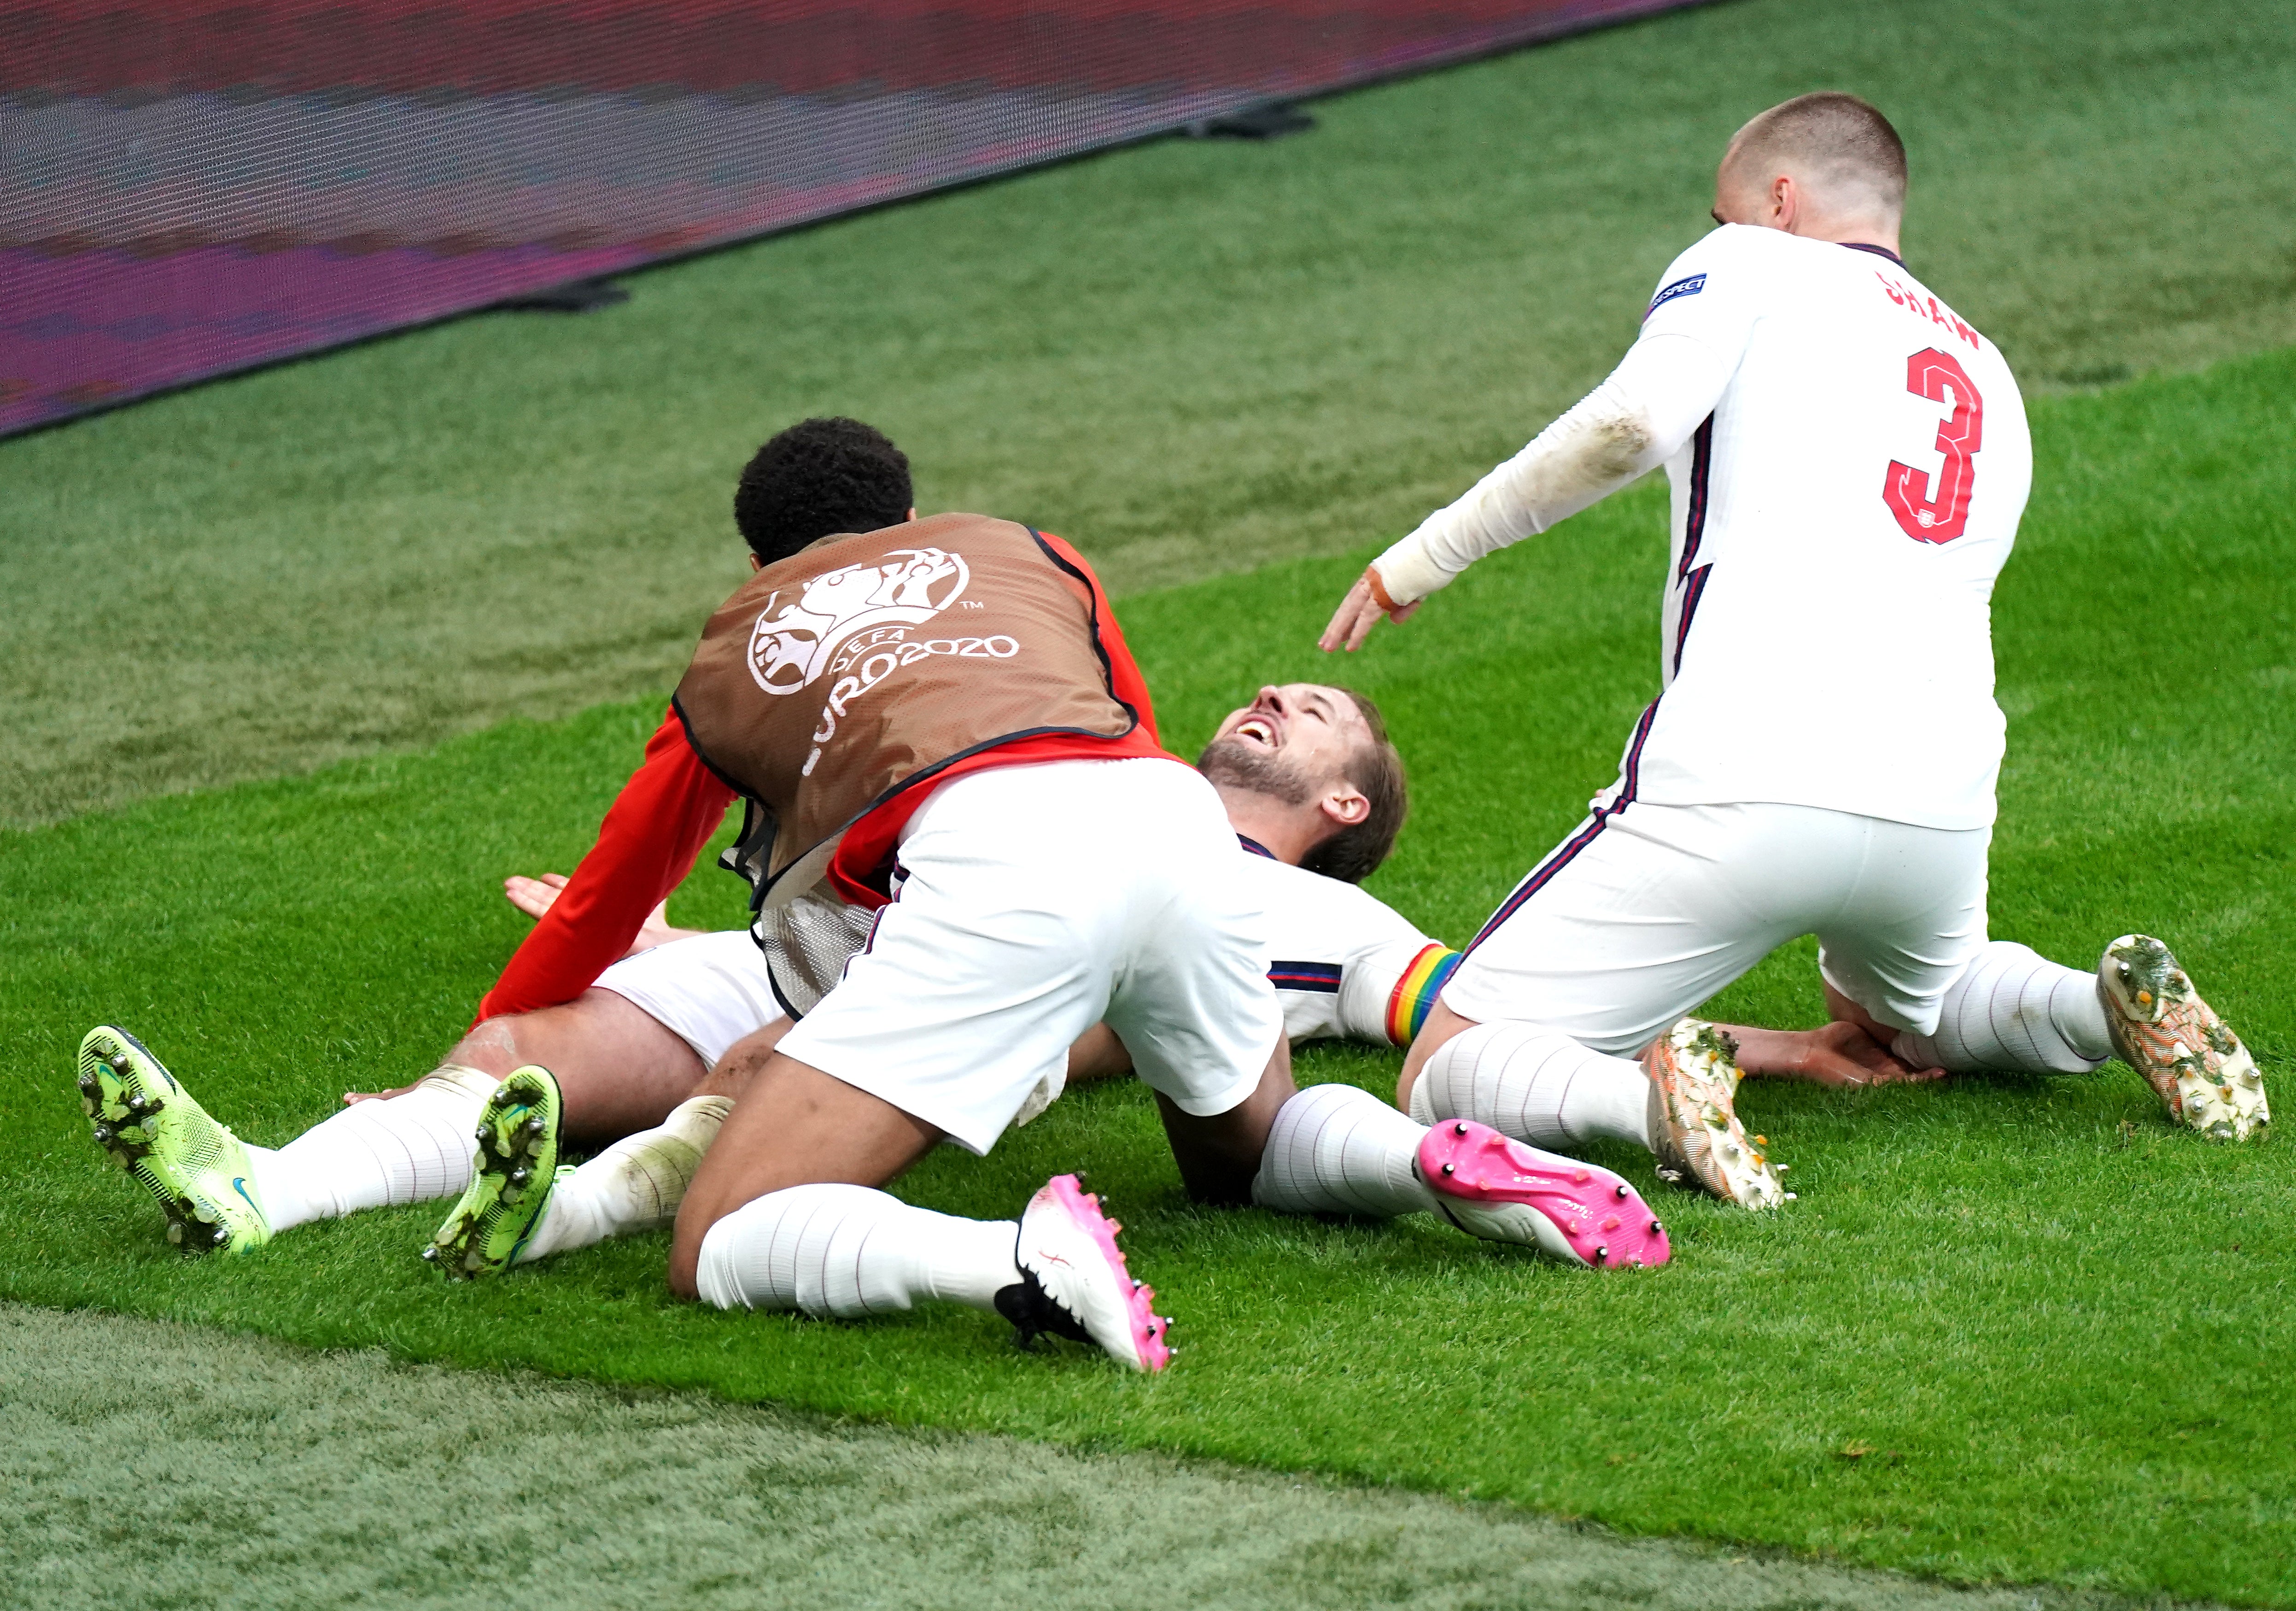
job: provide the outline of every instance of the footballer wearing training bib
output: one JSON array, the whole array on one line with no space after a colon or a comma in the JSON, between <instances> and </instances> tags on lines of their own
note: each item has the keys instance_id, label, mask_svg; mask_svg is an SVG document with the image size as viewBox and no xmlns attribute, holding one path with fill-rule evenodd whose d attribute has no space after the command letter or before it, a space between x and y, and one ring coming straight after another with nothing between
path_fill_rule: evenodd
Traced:
<instances>
[{"instance_id":1,"label":"footballer wearing training bib","mask_svg":"<svg viewBox=\"0 0 2296 1611\"><path fill-rule=\"evenodd\" d=\"M1323 646L1356 648L1382 617L1400 621L1476 559L1549 527L1661 464L1673 491L1658 696L1628 735L1618 780L1594 799L1588 818L1518 885L1470 943L1406 1064L1401 1092L1418 1118L1477 1118L1538 1145L1590 1132L1637 1141L1717 1195L1759 1209L1789 1196L1734 1114L1735 1043L1687 1014L1788 939L1816 933L1830 1008L1918 1067L2081 1073L2117 1052L2148 1077L2174 1118L2217 1139L2244 1139L2268 1114L2254 1063L2154 938L2115 940L2092 975L1988 936L1985 873L2005 724L1995 702L1989 602L2031 486L2031 449L2017 382L1997 346L1923 283L1898 250L1906 170L1903 144L1882 113L1852 95L1822 92L1772 107L1737 132L1717 173L1715 230L1678 257L1656 284L1639 339L1611 376L1516 456L1376 559L1335 614Z\"/></svg>"}]
</instances>

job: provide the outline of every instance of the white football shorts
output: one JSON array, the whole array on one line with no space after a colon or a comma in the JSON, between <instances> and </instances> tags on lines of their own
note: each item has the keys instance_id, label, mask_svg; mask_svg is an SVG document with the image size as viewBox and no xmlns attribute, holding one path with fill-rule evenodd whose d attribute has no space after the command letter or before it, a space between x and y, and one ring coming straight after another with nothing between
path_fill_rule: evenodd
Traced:
<instances>
[{"instance_id":1,"label":"white football shorts","mask_svg":"<svg viewBox=\"0 0 2296 1611\"><path fill-rule=\"evenodd\" d=\"M1235 874L1238 845L1216 792L1194 769L1167 759L1030 763L969 774L939 787L908 823L898 851L895 897L834 989L791 1029L778 1049L932 1124L973 1152L985 1154L1041 1085L1058 1092L1072 1041L1103 1020L1126 1044L1140 1078L1193 1116L1225 1114L1252 1095L1283 1031L1283 1012L1268 979L1266 923L1259 899Z\"/></svg>"},{"instance_id":2,"label":"white football shorts","mask_svg":"<svg viewBox=\"0 0 2296 1611\"><path fill-rule=\"evenodd\" d=\"M1768 803L1664 806L1641 801L1589 818L1515 889L1471 945L1440 994L1441 1002L1471 1021L1531 1021L1603 1052L1634 1056L1668 1026L1746 973L1780 943L1815 933L1824 979L1881 1022L1923 1035L1934 1032L1943 995L1986 942L1988 828L1930 828L1816 807Z\"/></svg>"},{"instance_id":3,"label":"white football shorts","mask_svg":"<svg viewBox=\"0 0 2296 1611\"><path fill-rule=\"evenodd\" d=\"M707 1066L713 1069L733 1043L785 1017L773 990L764 954L747 929L694 935L653 948L613 964L597 979L596 987L620 995L686 1042Z\"/></svg>"}]
</instances>

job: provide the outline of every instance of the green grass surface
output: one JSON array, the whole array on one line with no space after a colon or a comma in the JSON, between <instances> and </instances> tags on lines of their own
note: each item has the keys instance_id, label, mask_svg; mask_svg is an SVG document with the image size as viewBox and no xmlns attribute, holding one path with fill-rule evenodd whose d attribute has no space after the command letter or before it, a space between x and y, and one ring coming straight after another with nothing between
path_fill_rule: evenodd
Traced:
<instances>
[{"instance_id":1,"label":"green grass surface","mask_svg":"<svg viewBox=\"0 0 2296 1611\"><path fill-rule=\"evenodd\" d=\"M1171 141L829 226L644 276L629 306L579 319L481 316L0 445L0 822L40 822L135 797L422 744L510 716L553 717L668 686L699 618L741 575L726 515L734 472L762 435L808 410L857 412L914 449L928 507L984 507L1073 535L1121 592L1366 544L1405 528L1520 442L1615 361L1662 266L1704 228L1712 166L1730 130L1763 104L1823 85L1862 90L1891 111L1912 143L1916 180L1906 243L1916 269L2007 350L2030 390L2062 388L2296 342L2296 38L2284 8L2237 1L2036 0L1984 5L1914 0L1743 0L1321 103L1317 132L1270 145Z\"/></svg>"},{"instance_id":2,"label":"green grass surface","mask_svg":"<svg viewBox=\"0 0 2296 1611\"><path fill-rule=\"evenodd\" d=\"M646 701L547 725L514 722L438 747L0 836L0 1296L254 1329L310 1344L682 1388L901 1423L1223 1459L1521 1504L1628 1529L1773 1545L1961 1580L2028 1580L2296 1606L2296 1458L2279 1410L2296 1392L2296 1330L2287 1302L2296 1203L2284 1143L2218 1148L2169 1130L2133 1073L1851 1093L1756 1088L1742 1106L1797 1172L1793 1211L1759 1218L1668 1195L1677 1262L1660 1273L1597 1279L1469 1241L1431 1223L1332 1224L1185 1205L1149 1104L1136 1087L1080 1091L984 1159L937 1155L900 1188L934 1207L1003 1218L1052 1170L1084 1165L1116 1200L1138 1263L1179 1315L1180 1363L1160 1379L1126 1378L1083 1351L1021 1357L989 1317L941 1309L866 1327L701 1311L664 1297L660 1237L598 1248L480 1287L444 1287L415 1257L436 1206L300 1229L252 1259L187 1263L165 1248L152 1205L100 1164L68 1083L72 1045L99 1018L135 1028L251 1140L274 1145L327 1112L337 1091L418 1073L454 1035L521 929L494 881L575 858L660 708ZM2296 898L2296 591L2286 566L2296 492L2296 353L2037 405L2037 494L1996 611L2011 748L1993 879L1994 930L2076 964L2130 926L2168 935L2287 1096L2296 1007L2273 918ZM1652 687L1662 499L1646 486L1477 570L1346 670L1384 703L1415 771L1418 814L1377 890L1434 930L1457 936L1577 818ZM1308 643L1359 554L1132 598L1123 612L1177 745L1193 745L1250 684L1325 669ZM1807 946L1789 948L1722 999L1724 1014L1787 1024L1821 1016ZM736 880L702 873L673 908L685 921L725 922L740 909ZM1392 1055L1312 1051L1304 1073L1388 1088ZM1645 1157L1603 1155L1656 1194Z\"/></svg>"},{"instance_id":3,"label":"green grass surface","mask_svg":"<svg viewBox=\"0 0 2296 1611\"><path fill-rule=\"evenodd\" d=\"M637 1393L402 1365L375 1353L324 1356L186 1326L0 1306L0 1574L16 1604L86 1607L332 1608L414 1604L441 1611L560 1611L563 1607L1009 1607L1039 1603L1133 1611L1273 1611L1374 1605L1419 1611L1611 1611L1622 1603L1679 1611L2112 1611L2118 1598L2058 1590L1969 1593L1867 1572L1612 1537L1513 1510L1154 1457L1080 1453L980 1434L922 1435L718 1402L697 1393Z\"/></svg>"}]
</instances>

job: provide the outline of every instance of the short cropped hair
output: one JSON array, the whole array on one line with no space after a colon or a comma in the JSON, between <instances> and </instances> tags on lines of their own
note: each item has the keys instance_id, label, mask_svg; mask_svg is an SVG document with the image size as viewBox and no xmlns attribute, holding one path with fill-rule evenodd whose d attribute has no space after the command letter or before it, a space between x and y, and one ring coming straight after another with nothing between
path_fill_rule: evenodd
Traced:
<instances>
[{"instance_id":1,"label":"short cropped hair","mask_svg":"<svg viewBox=\"0 0 2296 1611\"><path fill-rule=\"evenodd\" d=\"M1316 845L1301 861L1305 869L1350 883L1360 883L1386 860L1408 813L1407 785L1401 757L1388 735L1380 711L1369 698L1351 689L1341 688L1353 702L1369 730L1368 741L1357 746L1341 769L1342 778L1365 796L1370 808L1363 821L1342 828Z\"/></svg>"},{"instance_id":2,"label":"short cropped hair","mask_svg":"<svg viewBox=\"0 0 2296 1611\"><path fill-rule=\"evenodd\" d=\"M1866 188L1892 212L1902 209L1906 191L1907 166L1904 143L1883 113L1863 99L1843 92L1829 91L1804 95L1760 112L1740 134L1736 161L1787 160L1808 168L1823 185Z\"/></svg>"},{"instance_id":3,"label":"short cropped hair","mask_svg":"<svg viewBox=\"0 0 2296 1611\"><path fill-rule=\"evenodd\" d=\"M777 433L757 451L742 473L734 500L735 524L762 563L773 563L831 534L871 532L905 521L914 502L908 460L884 434L859 421L844 417L808 418Z\"/></svg>"}]
</instances>

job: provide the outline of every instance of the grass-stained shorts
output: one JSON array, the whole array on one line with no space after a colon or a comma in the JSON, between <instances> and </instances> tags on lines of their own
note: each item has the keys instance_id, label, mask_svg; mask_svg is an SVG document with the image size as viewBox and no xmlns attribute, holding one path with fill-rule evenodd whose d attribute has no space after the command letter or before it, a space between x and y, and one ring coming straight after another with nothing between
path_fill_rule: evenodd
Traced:
<instances>
[{"instance_id":1,"label":"grass-stained shorts","mask_svg":"<svg viewBox=\"0 0 2296 1611\"><path fill-rule=\"evenodd\" d=\"M984 1154L1043 1081L1058 1089L1071 1042L1103 1019L1123 1041L1142 1080L1193 1116L1224 1114L1252 1094L1283 1031L1282 1009L1268 981L1265 915L1249 881L1236 876L1237 842L1215 790L1193 769L1168 759L1049 761L972 773L941 786L908 822L898 852L895 897L834 989L786 1035L779 1049L939 1128L969 1149Z\"/></svg>"}]
</instances>

